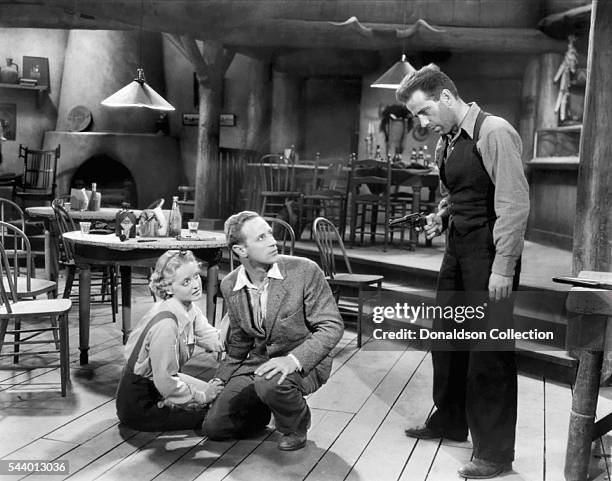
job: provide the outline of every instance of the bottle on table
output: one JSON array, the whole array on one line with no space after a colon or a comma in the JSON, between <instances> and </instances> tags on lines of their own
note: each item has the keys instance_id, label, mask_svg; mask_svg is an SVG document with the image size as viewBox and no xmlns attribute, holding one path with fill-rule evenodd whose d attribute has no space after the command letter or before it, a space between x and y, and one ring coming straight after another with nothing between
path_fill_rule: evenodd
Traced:
<instances>
[{"instance_id":1,"label":"bottle on table","mask_svg":"<svg viewBox=\"0 0 612 481\"><path fill-rule=\"evenodd\" d=\"M101 193L97 192L97 184L92 182L91 191L91 196L90 196L87 208L88 211L99 211L101 204Z\"/></svg>"},{"instance_id":2,"label":"bottle on table","mask_svg":"<svg viewBox=\"0 0 612 481\"><path fill-rule=\"evenodd\" d=\"M380 147L378 144L376 147L375 156L375 160L382 161L383 159Z\"/></svg>"},{"instance_id":3,"label":"bottle on table","mask_svg":"<svg viewBox=\"0 0 612 481\"><path fill-rule=\"evenodd\" d=\"M425 165L423 148L424 147L420 146L417 155L417 163L421 165Z\"/></svg>"},{"instance_id":4,"label":"bottle on table","mask_svg":"<svg viewBox=\"0 0 612 481\"><path fill-rule=\"evenodd\" d=\"M168 227L168 235L172 237L181 236L182 216L179 204L178 203L178 196L173 196L172 206L169 218Z\"/></svg>"},{"instance_id":5,"label":"bottle on table","mask_svg":"<svg viewBox=\"0 0 612 481\"><path fill-rule=\"evenodd\" d=\"M411 163L416 163L417 161L417 153L416 148L413 148L411 154L410 159Z\"/></svg>"}]
</instances>

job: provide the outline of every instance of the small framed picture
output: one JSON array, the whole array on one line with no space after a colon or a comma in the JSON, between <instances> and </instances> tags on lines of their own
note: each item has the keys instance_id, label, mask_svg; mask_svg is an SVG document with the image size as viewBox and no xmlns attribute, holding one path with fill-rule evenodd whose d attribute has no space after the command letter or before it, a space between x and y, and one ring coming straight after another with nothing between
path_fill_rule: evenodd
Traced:
<instances>
[{"instance_id":1,"label":"small framed picture","mask_svg":"<svg viewBox=\"0 0 612 481\"><path fill-rule=\"evenodd\" d=\"M234 114L220 114L220 126L235 126L236 124L236 115Z\"/></svg>"},{"instance_id":2,"label":"small framed picture","mask_svg":"<svg viewBox=\"0 0 612 481\"><path fill-rule=\"evenodd\" d=\"M16 104L6 103L0 103L0 132L6 140L16 140Z\"/></svg>"},{"instance_id":3,"label":"small framed picture","mask_svg":"<svg viewBox=\"0 0 612 481\"><path fill-rule=\"evenodd\" d=\"M47 87L50 93L49 68L48 58L24 56L23 61L22 78L36 80L38 86L43 86Z\"/></svg>"},{"instance_id":4,"label":"small framed picture","mask_svg":"<svg viewBox=\"0 0 612 481\"><path fill-rule=\"evenodd\" d=\"M197 126L199 122L199 114L197 113L183 113L182 115L183 125L188 126Z\"/></svg>"}]
</instances>

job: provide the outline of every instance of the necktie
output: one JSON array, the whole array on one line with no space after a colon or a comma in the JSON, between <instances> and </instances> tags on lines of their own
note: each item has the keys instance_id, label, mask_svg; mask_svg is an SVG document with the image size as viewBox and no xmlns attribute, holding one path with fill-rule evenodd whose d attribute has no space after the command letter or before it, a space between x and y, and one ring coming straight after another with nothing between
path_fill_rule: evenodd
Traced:
<instances>
[{"instance_id":1,"label":"necktie","mask_svg":"<svg viewBox=\"0 0 612 481\"><path fill-rule=\"evenodd\" d=\"M259 332L263 334L265 329L263 327L264 323L264 319L262 301L262 296L267 288L269 282L269 278L266 278L261 286L257 289L248 289L251 296L252 305L253 309L253 327Z\"/></svg>"}]
</instances>

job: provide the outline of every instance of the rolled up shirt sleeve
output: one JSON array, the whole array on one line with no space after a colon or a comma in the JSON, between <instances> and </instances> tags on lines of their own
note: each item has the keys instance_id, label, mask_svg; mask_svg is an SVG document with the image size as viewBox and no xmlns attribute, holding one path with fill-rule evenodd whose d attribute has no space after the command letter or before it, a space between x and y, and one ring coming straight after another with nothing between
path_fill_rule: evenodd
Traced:
<instances>
[{"instance_id":1,"label":"rolled up shirt sleeve","mask_svg":"<svg viewBox=\"0 0 612 481\"><path fill-rule=\"evenodd\" d=\"M166 402L178 405L186 405L195 402L203 404L206 400L204 393L194 392L189 385L180 379L179 374L178 335L176 327L170 318L161 322L151 330L149 345L149 357L152 373L153 383Z\"/></svg>"},{"instance_id":2,"label":"rolled up shirt sleeve","mask_svg":"<svg viewBox=\"0 0 612 481\"><path fill-rule=\"evenodd\" d=\"M195 318L194 325L194 335L196 344L201 347L209 351L218 352L223 351L223 345L219 329L209 324L205 316L200 312L198 312Z\"/></svg>"},{"instance_id":3,"label":"rolled up shirt sleeve","mask_svg":"<svg viewBox=\"0 0 612 481\"><path fill-rule=\"evenodd\" d=\"M514 128L506 121L500 117L488 116L483 123L477 146L482 157L484 166L495 186L494 205L496 220L493 232L493 240L496 252L491 272L506 276L512 276L518 259L521 255L524 244L524 238L530 209L529 196L529 189L521 158L522 146L520 137Z\"/></svg>"}]
</instances>

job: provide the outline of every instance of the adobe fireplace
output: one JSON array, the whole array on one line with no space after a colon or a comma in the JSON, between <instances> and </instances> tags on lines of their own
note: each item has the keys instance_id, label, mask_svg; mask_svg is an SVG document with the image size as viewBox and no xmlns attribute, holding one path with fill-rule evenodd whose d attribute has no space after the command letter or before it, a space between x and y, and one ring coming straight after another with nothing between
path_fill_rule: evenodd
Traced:
<instances>
[{"instance_id":1,"label":"adobe fireplace","mask_svg":"<svg viewBox=\"0 0 612 481\"><path fill-rule=\"evenodd\" d=\"M98 189L102 194L102 204L116 203L119 196L126 196L134 208L145 208L156 198L165 198L166 205L170 205L172 195L176 195L178 186L182 180L182 167L178 143L175 138L163 135L131 133L91 132L82 133L58 131L45 132L43 148L47 149L61 144L61 156L58 162L57 175L58 195L69 193L71 187L80 186L79 181L89 187L92 181L98 183Z\"/></svg>"}]
</instances>

